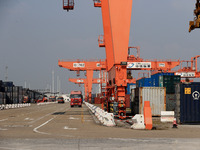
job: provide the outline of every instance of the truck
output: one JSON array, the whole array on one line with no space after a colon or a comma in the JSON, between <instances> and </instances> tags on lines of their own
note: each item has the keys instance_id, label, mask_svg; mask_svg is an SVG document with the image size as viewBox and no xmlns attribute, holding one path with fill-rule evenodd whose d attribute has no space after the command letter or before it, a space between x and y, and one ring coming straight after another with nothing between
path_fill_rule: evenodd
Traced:
<instances>
[{"instance_id":1,"label":"truck","mask_svg":"<svg viewBox=\"0 0 200 150\"><path fill-rule=\"evenodd\" d=\"M29 97L25 95L23 97L23 103L28 103L29 101Z\"/></svg>"},{"instance_id":2,"label":"truck","mask_svg":"<svg viewBox=\"0 0 200 150\"><path fill-rule=\"evenodd\" d=\"M57 99L57 102L60 103L64 103L64 98L61 96L60 95Z\"/></svg>"},{"instance_id":3,"label":"truck","mask_svg":"<svg viewBox=\"0 0 200 150\"><path fill-rule=\"evenodd\" d=\"M47 100L46 96L40 96L37 100L36 102L39 103L48 102L48 98Z\"/></svg>"},{"instance_id":4,"label":"truck","mask_svg":"<svg viewBox=\"0 0 200 150\"><path fill-rule=\"evenodd\" d=\"M82 107L83 98L82 93L81 91L71 91L70 96L70 101L71 99L70 104L71 107L77 106Z\"/></svg>"},{"instance_id":5,"label":"truck","mask_svg":"<svg viewBox=\"0 0 200 150\"><path fill-rule=\"evenodd\" d=\"M49 102L55 102L56 100L56 96L50 96L49 98Z\"/></svg>"}]
</instances>

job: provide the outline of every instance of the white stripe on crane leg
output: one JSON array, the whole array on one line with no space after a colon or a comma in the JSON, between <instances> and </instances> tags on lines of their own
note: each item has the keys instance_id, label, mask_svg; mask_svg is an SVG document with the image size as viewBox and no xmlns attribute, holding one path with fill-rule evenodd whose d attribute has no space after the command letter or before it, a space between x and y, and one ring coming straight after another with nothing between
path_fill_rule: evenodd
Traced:
<instances>
[{"instance_id":1,"label":"white stripe on crane leg","mask_svg":"<svg viewBox=\"0 0 200 150\"><path fill-rule=\"evenodd\" d=\"M47 133L38 131L38 129L47 124L55 118L51 118L51 119L47 121L39 126L33 129L33 131L37 133L50 135L50 133Z\"/></svg>"}]
</instances>

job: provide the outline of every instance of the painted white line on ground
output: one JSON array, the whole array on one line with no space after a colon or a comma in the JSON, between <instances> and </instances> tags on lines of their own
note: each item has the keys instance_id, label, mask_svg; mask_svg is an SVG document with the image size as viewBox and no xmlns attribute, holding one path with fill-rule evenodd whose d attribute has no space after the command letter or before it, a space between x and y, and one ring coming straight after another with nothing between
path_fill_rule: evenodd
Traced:
<instances>
[{"instance_id":1,"label":"painted white line on ground","mask_svg":"<svg viewBox=\"0 0 200 150\"><path fill-rule=\"evenodd\" d=\"M37 127L32 130L37 133L50 135L50 133L47 133L38 131L38 129L47 124L55 118L56 117L49 119L49 120Z\"/></svg>"},{"instance_id":2,"label":"painted white line on ground","mask_svg":"<svg viewBox=\"0 0 200 150\"><path fill-rule=\"evenodd\" d=\"M34 132L42 134L51 135L51 133L47 133L38 131L38 129L47 124L55 118L57 117L55 115L54 118L49 119L49 120L37 127L33 129ZM52 114L53 113L49 113L49 114L43 116L31 122L28 123L32 123L37 121L43 118ZM66 109L65 107L64 111L65 109L66 111L70 109L71 108ZM56 112L58 111L54 111L54 113ZM62 135L61 134L61 136L62 136ZM62 109L62 110L63 110L63 109Z\"/></svg>"},{"instance_id":3,"label":"painted white line on ground","mask_svg":"<svg viewBox=\"0 0 200 150\"><path fill-rule=\"evenodd\" d=\"M21 128L28 127L32 127L32 125L4 125L4 127L15 128Z\"/></svg>"},{"instance_id":4,"label":"painted white line on ground","mask_svg":"<svg viewBox=\"0 0 200 150\"><path fill-rule=\"evenodd\" d=\"M30 122L28 123L30 124L35 123L35 122L40 120L46 117L47 116L51 115L53 113L48 113L50 114L47 114L39 118L37 118L37 119Z\"/></svg>"},{"instance_id":5,"label":"painted white line on ground","mask_svg":"<svg viewBox=\"0 0 200 150\"><path fill-rule=\"evenodd\" d=\"M26 118L23 120L35 120L31 118L30 118Z\"/></svg>"},{"instance_id":6,"label":"painted white line on ground","mask_svg":"<svg viewBox=\"0 0 200 150\"><path fill-rule=\"evenodd\" d=\"M75 118L70 116L69 119L75 120L79 120L79 118Z\"/></svg>"},{"instance_id":7,"label":"painted white line on ground","mask_svg":"<svg viewBox=\"0 0 200 150\"><path fill-rule=\"evenodd\" d=\"M8 118L0 120L0 122L8 120Z\"/></svg>"},{"instance_id":8,"label":"painted white line on ground","mask_svg":"<svg viewBox=\"0 0 200 150\"><path fill-rule=\"evenodd\" d=\"M40 120L46 117L47 116L51 115L56 112L62 110L64 109L62 108L62 109L55 111L52 112L41 117L37 119L30 122L28 123L30 124L35 123L35 122ZM71 108L66 109L66 108L63 110L67 110L66 111L70 109Z\"/></svg>"},{"instance_id":9,"label":"painted white line on ground","mask_svg":"<svg viewBox=\"0 0 200 150\"><path fill-rule=\"evenodd\" d=\"M4 147L0 147L0 149L15 150L16 150L16 148L12 148ZM24 149L20 148L20 150L32 150L30 149Z\"/></svg>"},{"instance_id":10,"label":"painted white line on ground","mask_svg":"<svg viewBox=\"0 0 200 150\"><path fill-rule=\"evenodd\" d=\"M5 131L9 129L6 129L0 128L0 131Z\"/></svg>"},{"instance_id":11,"label":"painted white line on ground","mask_svg":"<svg viewBox=\"0 0 200 150\"><path fill-rule=\"evenodd\" d=\"M67 130L77 130L77 128L70 128L67 126L65 126L64 129Z\"/></svg>"}]
</instances>

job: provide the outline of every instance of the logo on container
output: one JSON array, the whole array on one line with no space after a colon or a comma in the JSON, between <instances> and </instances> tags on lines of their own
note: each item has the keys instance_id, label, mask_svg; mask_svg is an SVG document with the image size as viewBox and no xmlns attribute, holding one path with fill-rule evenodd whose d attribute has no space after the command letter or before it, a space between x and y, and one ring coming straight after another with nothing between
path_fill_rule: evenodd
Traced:
<instances>
[{"instance_id":1,"label":"logo on container","mask_svg":"<svg viewBox=\"0 0 200 150\"><path fill-rule=\"evenodd\" d=\"M199 100L200 94L198 91L196 91L192 93L192 96L194 100Z\"/></svg>"}]
</instances>

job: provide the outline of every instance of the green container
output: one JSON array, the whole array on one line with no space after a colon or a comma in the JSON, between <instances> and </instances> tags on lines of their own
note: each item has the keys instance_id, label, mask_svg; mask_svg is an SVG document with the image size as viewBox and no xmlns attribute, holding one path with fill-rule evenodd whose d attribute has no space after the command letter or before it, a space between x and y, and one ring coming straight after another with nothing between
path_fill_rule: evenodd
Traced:
<instances>
[{"instance_id":1,"label":"green container","mask_svg":"<svg viewBox=\"0 0 200 150\"><path fill-rule=\"evenodd\" d=\"M166 87L166 94L174 94L175 92L175 86L178 82L179 84L181 79L180 76L174 75L176 76L162 75L164 76L160 76L159 79L159 86L162 87Z\"/></svg>"}]
</instances>

